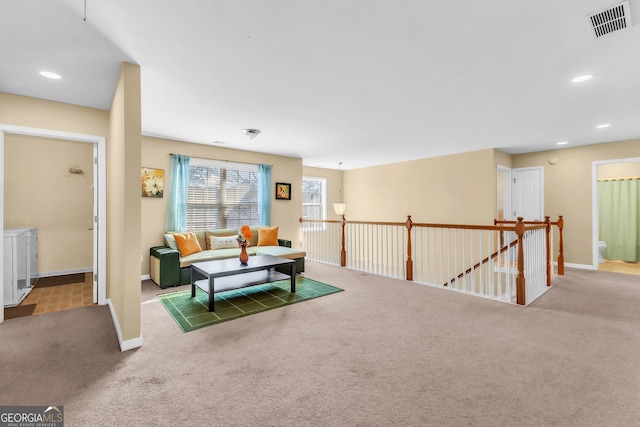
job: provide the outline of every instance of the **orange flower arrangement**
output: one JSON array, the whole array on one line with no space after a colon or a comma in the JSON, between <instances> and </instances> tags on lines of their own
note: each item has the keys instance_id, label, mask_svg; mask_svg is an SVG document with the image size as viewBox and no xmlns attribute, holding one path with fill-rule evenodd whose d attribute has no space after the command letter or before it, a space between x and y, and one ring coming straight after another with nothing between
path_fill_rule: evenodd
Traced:
<instances>
[{"instance_id":1,"label":"orange flower arrangement","mask_svg":"<svg viewBox=\"0 0 640 427\"><path fill-rule=\"evenodd\" d=\"M245 225L240 228L237 239L240 244L246 244L247 240L251 239L253 236L253 234L249 226Z\"/></svg>"}]
</instances>

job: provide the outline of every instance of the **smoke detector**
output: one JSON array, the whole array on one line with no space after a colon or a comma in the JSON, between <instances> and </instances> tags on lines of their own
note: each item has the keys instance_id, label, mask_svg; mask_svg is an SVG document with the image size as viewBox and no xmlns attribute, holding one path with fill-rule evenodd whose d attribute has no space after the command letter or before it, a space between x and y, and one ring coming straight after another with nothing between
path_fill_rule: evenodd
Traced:
<instances>
[{"instance_id":1,"label":"smoke detector","mask_svg":"<svg viewBox=\"0 0 640 427\"><path fill-rule=\"evenodd\" d=\"M256 129L244 129L241 131L251 139L253 139L261 133L261 131Z\"/></svg>"},{"instance_id":2,"label":"smoke detector","mask_svg":"<svg viewBox=\"0 0 640 427\"><path fill-rule=\"evenodd\" d=\"M587 18L593 34L595 38L598 38L614 32L620 31L631 27L631 19L629 7L629 1L625 0L603 10L587 15Z\"/></svg>"}]
</instances>

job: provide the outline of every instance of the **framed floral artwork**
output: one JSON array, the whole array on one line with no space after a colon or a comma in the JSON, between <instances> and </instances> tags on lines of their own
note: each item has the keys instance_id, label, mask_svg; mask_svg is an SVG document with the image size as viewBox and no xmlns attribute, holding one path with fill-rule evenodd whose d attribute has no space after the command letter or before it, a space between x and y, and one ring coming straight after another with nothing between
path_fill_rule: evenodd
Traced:
<instances>
[{"instance_id":1,"label":"framed floral artwork","mask_svg":"<svg viewBox=\"0 0 640 427\"><path fill-rule=\"evenodd\" d=\"M291 200L291 184L289 183L276 183L276 194L275 198L278 200Z\"/></svg>"},{"instance_id":2,"label":"framed floral artwork","mask_svg":"<svg viewBox=\"0 0 640 427\"><path fill-rule=\"evenodd\" d=\"M142 197L159 198L163 198L163 189L164 171L165 170L145 167L141 167L141 193Z\"/></svg>"}]
</instances>

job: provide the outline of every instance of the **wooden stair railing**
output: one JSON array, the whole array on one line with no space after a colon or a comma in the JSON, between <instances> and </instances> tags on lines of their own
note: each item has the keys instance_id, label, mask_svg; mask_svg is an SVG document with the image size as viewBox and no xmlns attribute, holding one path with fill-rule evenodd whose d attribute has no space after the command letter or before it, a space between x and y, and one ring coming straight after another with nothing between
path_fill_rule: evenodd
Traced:
<instances>
[{"instance_id":1,"label":"wooden stair railing","mask_svg":"<svg viewBox=\"0 0 640 427\"><path fill-rule=\"evenodd\" d=\"M563 215L559 215L557 221L554 222L550 221L550 216L545 216L545 221L522 221L526 225L537 225L543 223L547 223L551 226L557 226L559 233L559 245L557 261L558 268L557 275L564 275L564 251L563 234L564 222ZM494 219L494 225L511 224L516 224L517 220L500 220ZM550 235L547 238L547 253L550 258ZM548 266L549 270L548 273L551 273L551 261L549 261ZM548 281L550 286L550 280L551 274L548 274ZM546 232L550 234L550 228L549 226Z\"/></svg>"},{"instance_id":2,"label":"wooden stair railing","mask_svg":"<svg viewBox=\"0 0 640 427\"><path fill-rule=\"evenodd\" d=\"M560 215L558 221L551 224L557 226L559 231L559 243L558 266L558 275L564 275L564 255L563 236L563 232L564 222L563 217L564 216Z\"/></svg>"},{"instance_id":3,"label":"wooden stair railing","mask_svg":"<svg viewBox=\"0 0 640 427\"><path fill-rule=\"evenodd\" d=\"M511 248L518 244L518 239L514 239L509 245L505 245L500 249L492 254L488 257L484 258L481 262L476 263L474 266L469 268L462 273L454 277L449 281L442 285L446 287L450 283L452 283L459 279L463 278L465 275L470 273L491 260L494 259Z\"/></svg>"},{"instance_id":4,"label":"wooden stair railing","mask_svg":"<svg viewBox=\"0 0 640 427\"><path fill-rule=\"evenodd\" d=\"M518 246L516 289L517 294L516 299L517 304L522 305L526 304L524 264L523 242L524 234L527 229L525 224L520 216L517 221L513 221L513 225L509 227L499 226L495 224L492 226L472 225L450 224L433 224L413 223L408 215L407 226L408 231L413 227L427 227L478 230L501 231L510 231L514 232L519 236L512 243L502 248L494 255L496 256L514 246ZM460 278L489 261L489 259L494 257L493 255L453 278ZM409 247L407 265L407 269L410 265L411 258L411 251ZM549 275L549 269L547 266L547 286L550 286ZM547 265L549 265L549 258L547 253ZM541 225L539 222L532 225ZM411 277L408 272L406 277ZM409 235L409 245L410 243L410 233Z\"/></svg>"},{"instance_id":5,"label":"wooden stair railing","mask_svg":"<svg viewBox=\"0 0 640 427\"><path fill-rule=\"evenodd\" d=\"M345 226L346 222L344 213L343 215L342 213L340 222L341 224L341 251L340 256L341 262L341 266L344 267L346 266L346 259L345 238Z\"/></svg>"},{"instance_id":6,"label":"wooden stair railing","mask_svg":"<svg viewBox=\"0 0 640 427\"><path fill-rule=\"evenodd\" d=\"M321 223L332 223L339 222L341 226L340 266L346 266L345 224L361 224L403 226L407 229L407 257L405 265L405 280L413 281L413 273L412 244L411 233L413 228L420 227L428 227L437 228L503 231L515 232L518 236L515 240L501 248L497 251L451 279L451 281L444 284L445 287L485 264L511 248L518 246L517 266L518 272L516 278L517 304L525 305L525 287L523 241L525 231L546 227L547 269L547 286L551 285L550 279L551 275L551 259L549 251L550 245L550 227L554 225L558 227L559 235L558 274L563 276L564 272L563 228L565 223L562 216L555 222L551 222L547 215L544 222L538 221L525 221L520 216L517 220L494 220L494 226L446 224L413 223L410 214L404 223L388 222L346 221L345 215L341 215L340 220L307 220L300 218L300 223L306 222ZM532 225L538 227L526 227Z\"/></svg>"},{"instance_id":7,"label":"wooden stair railing","mask_svg":"<svg viewBox=\"0 0 640 427\"><path fill-rule=\"evenodd\" d=\"M411 219L411 215L408 215L405 225L407 229L408 240L407 243L407 257L405 271L405 276L407 281L413 281L413 267L412 252L411 235L411 231L413 227L413 223Z\"/></svg>"}]
</instances>

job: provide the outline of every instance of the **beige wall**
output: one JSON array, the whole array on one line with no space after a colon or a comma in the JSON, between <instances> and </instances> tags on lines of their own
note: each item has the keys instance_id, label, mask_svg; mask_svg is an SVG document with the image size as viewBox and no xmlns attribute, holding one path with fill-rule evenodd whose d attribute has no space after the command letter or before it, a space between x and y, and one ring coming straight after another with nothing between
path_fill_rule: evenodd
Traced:
<instances>
[{"instance_id":1,"label":"beige wall","mask_svg":"<svg viewBox=\"0 0 640 427\"><path fill-rule=\"evenodd\" d=\"M107 136L109 131L109 115L107 111L15 95L0 93L0 123L12 125L100 136ZM46 224L40 232L39 248L41 255L39 270L44 273L69 269L92 267L92 260L87 264L86 257L91 257L92 249L75 259L62 250L59 245L50 241L54 238L58 239L63 230L52 224ZM20 194L32 194L31 186L8 179L12 173L5 173L4 168L11 168L15 166L11 147L7 148L14 141L25 137L9 134L5 139L5 156L5 162L0 167L0 172L5 174L5 195L20 193ZM87 208L83 205L78 211L79 229L71 233L74 248L82 246L79 242L82 228L88 232L85 243L91 244L92 235L87 229L90 225L80 212ZM80 179L70 177L55 185L68 189L74 188L79 191L84 188ZM71 166L66 158L62 172L56 169L50 173L56 175L50 179L59 181L60 175ZM9 227L19 223L5 217L5 226ZM4 202L5 213L11 213L10 200ZM52 159L57 159L56 149L46 154ZM45 139L57 146L60 141ZM92 173L92 166L86 166L89 173L89 177ZM52 245L57 252L54 256L50 249ZM54 166L57 162L50 162L46 167ZM77 157L78 163L84 164L84 160ZM50 177L46 177L48 185ZM93 201L90 201L91 210Z\"/></svg>"},{"instance_id":2,"label":"beige wall","mask_svg":"<svg viewBox=\"0 0 640 427\"><path fill-rule=\"evenodd\" d=\"M544 199L545 213L555 219L559 215L563 215L565 219L564 235L565 239L565 262L584 265L593 265L593 259L594 237L592 231L593 218L592 211L592 166L594 161L640 157L640 140L623 141L526 154L513 155L513 168L537 166L544 166L544 181L545 195ZM557 160L554 165L550 165L548 160L554 156Z\"/></svg>"},{"instance_id":3,"label":"beige wall","mask_svg":"<svg viewBox=\"0 0 640 427\"><path fill-rule=\"evenodd\" d=\"M492 224L495 212L495 181L497 157L502 158L494 149L430 158L346 171L344 173L344 188L348 220L404 222L407 215L411 215L414 222L429 223Z\"/></svg>"},{"instance_id":4,"label":"beige wall","mask_svg":"<svg viewBox=\"0 0 640 427\"><path fill-rule=\"evenodd\" d=\"M165 170L164 193L164 198L141 198L138 191L138 196L141 200L142 230L142 274L149 274L148 260L150 247L164 244L163 239L167 205L167 197L172 178L170 173L171 161L171 153L201 158L258 164L272 164L272 176L271 197L272 202L271 225L279 227L279 237L291 240L294 247L302 247L301 227L299 221L302 211L302 159L251 152L151 137L143 136L142 141L142 166ZM275 200L274 192L275 182L291 183L291 200Z\"/></svg>"},{"instance_id":5,"label":"beige wall","mask_svg":"<svg viewBox=\"0 0 640 427\"><path fill-rule=\"evenodd\" d=\"M493 150L494 154L494 158L496 167L499 166L503 166L509 168L513 167L512 166L512 155L508 154L496 149Z\"/></svg>"},{"instance_id":6,"label":"beige wall","mask_svg":"<svg viewBox=\"0 0 640 427\"><path fill-rule=\"evenodd\" d=\"M140 319L140 302L141 296L140 281L141 213L140 190L141 140L141 119L140 68L136 65L123 63L110 112L110 138L107 147L107 227L108 231L107 246L107 284L108 295L119 324L123 341L135 340L141 336Z\"/></svg>"},{"instance_id":7,"label":"beige wall","mask_svg":"<svg viewBox=\"0 0 640 427\"><path fill-rule=\"evenodd\" d=\"M10 134L5 139L5 163L4 224L5 228L20 227L38 227L38 268L39 276L46 276L92 270L93 233L90 229L93 222L93 145L88 143ZM73 174L68 171L71 167L81 169L84 174Z\"/></svg>"},{"instance_id":8,"label":"beige wall","mask_svg":"<svg viewBox=\"0 0 640 427\"><path fill-rule=\"evenodd\" d=\"M635 177L640 177L640 162L626 162L624 163L602 164L598 166L598 179L616 178ZM640 153L637 155L640 156Z\"/></svg>"},{"instance_id":9,"label":"beige wall","mask_svg":"<svg viewBox=\"0 0 640 427\"><path fill-rule=\"evenodd\" d=\"M107 136L109 132L109 115L108 111L27 97L0 93L0 123L37 128L102 136Z\"/></svg>"}]
</instances>

